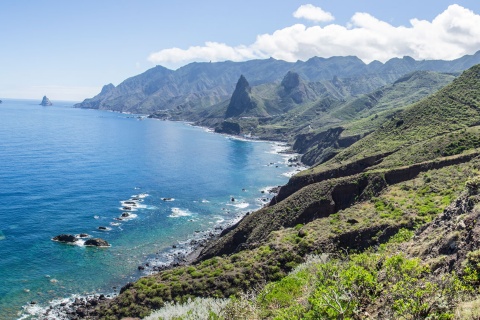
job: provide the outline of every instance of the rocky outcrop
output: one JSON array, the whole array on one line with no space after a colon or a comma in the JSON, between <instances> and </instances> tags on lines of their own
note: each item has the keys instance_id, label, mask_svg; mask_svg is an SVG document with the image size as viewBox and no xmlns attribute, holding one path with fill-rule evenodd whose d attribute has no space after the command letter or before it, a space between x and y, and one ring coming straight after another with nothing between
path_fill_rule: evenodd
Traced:
<instances>
[{"instance_id":1,"label":"rocky outcrop","mask_svg":"<svg viewBox=\"0 0 480 320\"><path fill-rule=\"evenodd\" d=\"M100 238L91 238L91 239L86 240L84 245L87 246L104 247L109 247L110 245L108 242Z\"/></svg>"},{"instance_id":2,"label":"rocky outcrop","mask_svg":"<svg viewBox=\"0 0 480 320\"><path fill-rule=\"evenodd\" d=\"M62 235L55 236L52 240L54 241L66 243L73 243L77 241L78 240L74 235L68 234L60 234Z\"/></svg>"},{"instance_id":3,"label":"rocky outcrop","mask_svg":"<svg viewBox=\"0 0 480 320\"><path fill-rule=\"evenodd\" d=\"M296 152L303 154L301 160L305 164L311 166L316 164L320 164L327 161L336 155L342 148L346 148L348 147L363 137L365 135L357 135L345 137L340 136L345 129L341 127L334 127L318 133L309 133L297 135L292 149Z\"/></svg>"},{"instance_id":4,"label":"rocky outcrop","mask_svg":"<svg viewBox=\"0 0 480 320\"><path fill-rule=\"evenodd\" d=\"M228 121L224 121L216 127L215 128L215 132L217 133L221 133L233 135L238 135L242 132L240 124L236 122Z\"/></svg>"},{"instance_id":5,"label":"rocky outcrop","mask_svg":"<svg viewBox=\"0 0 480 320\"><path fill-rule=\"evenodd\" d=\"M299 104L303 103L308 97L308 89L304 82L301 79L299 74L290 70L285 76L281 82L281 86L284 90L283 95L283 99L289 98L293 100L294 103Z\"/></svg>"},{"instance_id":6,"label":"rocky outcrop","mask_svg":"<svg viewBox=\"0 0 480 320\"><path fill-rule=\"evenodd\" d=\"M253 100L251 96L251 88L248 82L245 77L241 75L236 85L235 91L233 93L228 106L225 114L225 118L237 117L243 114L245 114L257 107L257 104Z\"/></svg>"},{"instance_id":7,"label":"rocky outcrop","mask_svg":"<svg viewBox=\"0 0 480 320\"><path fill-rule=\"evenodd\" d=\"M53 105L51 101L46 97L48 96L44 96L40 104L40 105L45 106L51 106Z\"/></svg>"}]
</instances>

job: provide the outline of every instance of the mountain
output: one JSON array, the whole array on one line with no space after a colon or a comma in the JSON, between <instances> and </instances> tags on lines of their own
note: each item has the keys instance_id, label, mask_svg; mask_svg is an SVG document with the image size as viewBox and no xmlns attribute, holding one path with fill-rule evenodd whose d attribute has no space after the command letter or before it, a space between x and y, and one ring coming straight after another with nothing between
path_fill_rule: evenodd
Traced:
<instances>
[{"instance_id":1,"label":"mountain","mask_svg":"<svg viewBox=\"0 0 480 320\"><path fill-rule=\"evenodd\" d=\"M241 76L232 97L212 106L192 108L178 108L154 113L151 117L166 119L191 121L197 125L215 128L217 132L231 134L246 134L268 140L279 140L290 141L294 146L295 151L306 154L301 160L311 165L331 155L333 151L343 148L356 141L362 135L372 131L380 126L383 121L399 110L447 85L454 79L455 75L425 71L417 71L402 77L393 83L372 91L370 82L351 81L337 78L315 82L306 82L297 72L289 71L280 82L250 86L246 78ZM322 144L328 149L326 154L318 153L317 144ZM329 130L335 133L330 135ZM316 149L310 152L311 148Z\"/></svg>"},{"instance_id":2,"label":"mountain","mask_svg":"<svg viewBox=\"0 0 480 320\"><path fill-rule=\"evenodd\" d=\"M126 285L112 301L101 301L93 314L94 318L120 319L124 317L145 317L154 310L166 307L155 314L156 319L181 308L174 316L198 315L201 310L207 309L209 317L224 319L430 319L470 319L479 317L480 293L478 289L480 269L480 223L478 208L480 201L480 64L464 72L445 87L413 104L401 109L377 128L326 161L293 176L267 206L248 214L234 226L224 230L218 238L201 247L201 251L193 263L175 266ZM397 85L422 78L425 74L414 74L402 79ZM299 83L294 76L291 83Z\"/></svg>"},{"instance_id":3,"label":"mountain","mask_svg":"<svg viewBox=\"0 0 480 320\"><path fill-rule=\"evenodd\" d=\"M455 75L428 71L417 71L403 76L390 85L385 86L366 94L348 100L340 104L321 117L314 117L305 122L312 129L305 132L297 132L293 144L293 149L297 152L304 154L301 161L309 165L326 161L341 150L349 146L361 138L377 129L387 120L411 104L420 100L444 87L455 79Z\"/></svg>"},{"instance_id":4,"label":"mountain","mask_svg":"<svg viewBox=\"0 0 480 320\"><path fill-rule=\"evenodd\" d=\"M225 113L225 118L237 117L242 116L263 116L268 115L264 112L258 112L258 103L252 98L251 93L251 88L248 82L243 75L242 75L238 81L234 92L233 93Z\"/></svg>"},{"instance_id":5,"label":"mountain","mask_svg":"<svg viewBox=\"0 0 480 320\"><path fill-rule=\"evenodd\" d=\"M280 82L288 71L295 71L304 81L315 82L337 78L364 86L365 82L370 83L370 91L392 82L407 73L420 70L428 70L442 72L459 72L480 62L480 51L475 54L450 61L433 60L429 61L416 61L409 57L391 59L385 63L375 62L366 64L355 56L323 58L314 57L304 62L300 61L293 63L272 59L241 62L193 63L187 65L174 71L161 66L157 66L141 74L128 79L115 87L111 84L104 87L98 95L75 105L75 107L151 114L156 111L173 109L177 108L184 109L211 106L229 98L235 89L234 85L240 75L244 75L249 81L252 86L269 83Z\"/></svg>"}]
</instances>

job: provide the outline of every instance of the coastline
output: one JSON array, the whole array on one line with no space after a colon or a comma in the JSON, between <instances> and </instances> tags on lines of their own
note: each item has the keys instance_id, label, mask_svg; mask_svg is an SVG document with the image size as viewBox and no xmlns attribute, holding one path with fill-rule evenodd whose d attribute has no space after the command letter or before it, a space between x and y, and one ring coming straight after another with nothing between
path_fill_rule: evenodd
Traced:
<instances>
[{"instance_id":1,"label":"coastline","mask_svg":"<svg viewBox=\"0 0 480 320\"><path fill-rule=\"evenodd\" d=\"M153 263L154 259L158 260L158 256L148 258L139 266L137 271L132 270L132 274L137 272L139 276L135 281L143 277L182 265L187 265L195 263L203 249L209 242L219 237L224 230L234 228L249 212L242 211L233 218L227 221L223 221L209 229L196 232L195 236L175 244L160 254L168 258L169 262L157 264ZM114 298L126 288L133 284L129 281L119 290L115 289L109 293L86 295L72 295L71 297L52 301L47 307L43 308L34 304L24 305L24 310L26 311L20 319L28 319L29 317L42 316L49 317L49 319L66 319L94 317L95 309L98 304ZM284 155L284 160L287 168L292 167L293 171L284 172L283 176L291 175L305 167L299 160L300 158L298 154L287 151L290 147L285 141L278 141L251 139L241 136L230 135L221 133L219 134L229 139L253 142L266 142L272 144L272 153ZM261 194L268 195L267 199L271 199L277 192L267 190L275 187L265 187L261 189ZM198 126L184 121L173 121L176 122L182 122L188 125L204 129L209 132L218 134L210 128ZM264 206L268 205L269 201L263 201L258 207L252 208L254 212ZM27 310L30 309L36 309L35 315Z\"/></svg>"}]
</instances>

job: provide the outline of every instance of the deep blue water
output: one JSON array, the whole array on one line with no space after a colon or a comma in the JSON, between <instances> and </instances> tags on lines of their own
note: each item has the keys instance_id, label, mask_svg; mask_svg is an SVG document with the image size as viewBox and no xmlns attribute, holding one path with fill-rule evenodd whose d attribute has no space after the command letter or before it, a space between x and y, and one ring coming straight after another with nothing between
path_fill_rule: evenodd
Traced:
<instances>
[{"instance_id":1,"label":"deep blue water","mask_svg":"<svg viewBox=\"0 0 480 320\"><path fill-rule=\"evenodd\" d=\"M290 169L285 165L286 158L274 152L275 144L236 140L185 124L147 119L141 121L134 116L102 111L74 109L67 103L58 102L52 107L37 106L38 101L18 100L4 100L0 108L0 319L14 319L25 314L22 307L33 301L37 302L36 307L45 307L51 300L69 297L73 294L107 293L140 276L137 266L150 259L165 263L164 252L171 250L172 244L179 244L200 234L195 232L208 230L225 221L235 219L239 214L259 207L266 195L259 191L265 187L283 184L289 179L283 174ZM50 239L60 233L85 234L105 239L111 244L111 248L93 248L56 243ZM134 220L122 221L113 220L121 215L121 201L139 194L146 194ZM110 227L109 231L98 231L99 226ZM175 198L171 202L162 201L164 197Z\"/></svg>"}]
</instances>

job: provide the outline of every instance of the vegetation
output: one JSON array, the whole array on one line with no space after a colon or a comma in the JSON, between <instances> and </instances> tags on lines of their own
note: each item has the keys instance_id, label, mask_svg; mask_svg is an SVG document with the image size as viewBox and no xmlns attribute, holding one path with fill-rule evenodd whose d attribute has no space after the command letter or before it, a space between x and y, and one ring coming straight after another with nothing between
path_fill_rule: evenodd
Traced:
<instances>
[{"instance_id":1,"label":"vegetation","mask_svg":"<svg viewBox=\"0 0 480 320\"><path fill-rule=\"evenodd\" d=\"M480 238L480 112L480 65L467 71L439 92L398 112L374 131L326 161L293 177L270 205L245 217L236 227L208 245L194 264L176 267L142 279L123 288L121 294L109 303L100 305L97 311L100 318L117 319L128 316L147 316L156 309L149 319L343 319L472 319L480 317L480 244L476 239ZM268 124L256 119L249 122L260 126ZM339 140L343 129L333 132ZM399 79L398 85L404 85L409 79Z\"/></svg>"},{"instance_id":2,"label":"vegetation","mask_svg":"<svg viewBox=\"0 0 480 320\"><path fill-rule=\"evenodd\" d=\"M415 272L423 270L411 285L414 291L415 286L434 285L431 289L436 294L438 288L446 285L457 278L446 278L444 282L437 283L424 261L396 255L400 243L411 239L412 231L431 221L468 187L474 185L472 178L478 176L480 164L476 161L429 171L412 180L391 186L369 201L363 201L322 219L317 219L305 224L272 232L263 245L228 256L215 257L190 266L177 267L142 279L126 290L115 300L115 304L101 311L105 318L124 316L147 316L151 310L160 308L167 302L187 303L197 312L195 297L217 297L215 305L232 306L238 303L253 303L251 298L243 302L242 292L257 292L253 307L259 318L291 319L296 314L310 314L312 319L318 318L323 307L318 298L322 293L341 294L331 289L339 284L338 273L353 283L361 280L347 278L350 273L359 274L359 261L364 258L366 266L376 266L381 261L402 259L399 269L404 262ZM375 284L368 296L358 296L359 292L348 291L356 300L343 306L346 319L364 309L373 314L381 301L392 306L391 313L407 312L410 308L400 306L393 308L393 300L379 300L389 289L395 297L397 287L383 278L387 269L376 270L366 269L364 276L367 280L374 276L368 286ZM324 265L315 267L318 272L314 278L305 278L309 268L297 267L306 261L312 261L308 254L317 254ZM374 249L365 248L364 244L376 245L389 242ZM429 301L433 292L426 290L424 298ZM301 293L303 297L293 298L288 296ZM445 294L452 304L457 300ZM320 288L318 282L331 284ZM340 282L342 290L346 290L346 283ZM407 298L411 291L401 293ZM214 311L221 319L222 312ZM387 268L388 264L382 263L382 268ZM320 275L331 280L326 282ZM324 300L323 304L333 303ZM228 297L238 297L232 300Z\"/></svg>"}]
</instances>

